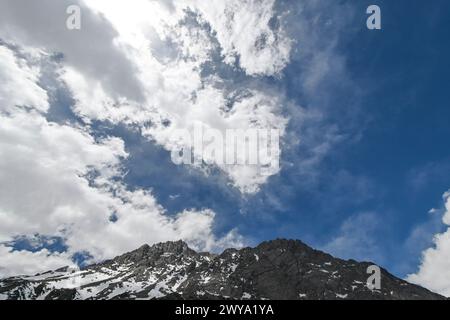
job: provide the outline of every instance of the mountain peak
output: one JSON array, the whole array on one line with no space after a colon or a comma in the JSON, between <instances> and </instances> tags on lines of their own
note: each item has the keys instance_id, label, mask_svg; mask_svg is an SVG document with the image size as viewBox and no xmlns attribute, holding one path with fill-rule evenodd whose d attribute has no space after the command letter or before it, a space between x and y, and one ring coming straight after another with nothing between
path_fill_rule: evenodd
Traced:
<instances>
[{"instance_id":1,"label":"mountain peak","mask_svg":"<svg viewBox=\"0 0 450 320\"><path fill-rule=\"evenodd\" d=\"M166 252L170 252L179 253L184 252L191 249L189 248L187 243L181 240L177 240L179 241L170 241L158 243L152 246Z\"/></svg>"},{"instance_id":2,"label":"mountain peak","mask_svg":"<svg viewBox=\"0 0 450 320\"><path fill-rule=\"evenodd\" d=\"M277 238L277 239L265 241L258 245L258 248L266 249L271 248L281 248L299 250L313 250L313 249L301 241L300 240L296 240L281 238Z\"/></svg>"},{"instance_id":3,"label":"mountain peak","mask_svg":"<svg viewBox=\"0 0 450 320\"><path fill-rule=\"evenodd\" d=\"M181 240L177 240L179 241L169 241L156 243L152 245L146 244L143 245L134 251L131 252L139 251L143 252L156 251L173 252L177 253L185 251L189 249L188 244Z\"/></svg>"},{"instance_id":4,"label":"mountain peak","mask_svg":"<svg viewBox=\"0 0 450 320\"><path fill-rule=\"evenodd\" d=\"M192 255L197 253L188 247L187 243L181 240L177 241L172 241L162 242L151 245L145 244L137 249L130 252L124 254L113 259L112 261L119 263L130 262L137 263L141 262L146 263L157 261L161 256L168 255Z\"/></svg>"}]
</instances>

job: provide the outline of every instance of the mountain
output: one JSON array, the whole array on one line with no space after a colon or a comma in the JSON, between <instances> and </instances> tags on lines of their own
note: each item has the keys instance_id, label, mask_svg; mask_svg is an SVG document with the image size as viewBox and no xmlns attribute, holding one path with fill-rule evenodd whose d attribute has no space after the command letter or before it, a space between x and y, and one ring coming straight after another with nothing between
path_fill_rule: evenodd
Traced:
<instances>
[{"instance_id":1,"label":"mountain","mask_svg":"<svg viewBox=\"0 0 450 320\"><path fill-rule=\"evenodd\" d=\"M134 251L124 254L113 259L78 270L64 268L32 276L19 276L0 280L0 299L44 299L48 300L61 299L67 300L76 299L258 299L444 299L444 297L397 278L381 268L381 289L370 290L366 284L368 277L367 269L372 263L341 260L311 248L300 241L290 240L275 240L262 243L254 248L228 249L219 255L193 251L183 241L159 243L152 246L145 245Z\"/></svg>"}]
</instances>

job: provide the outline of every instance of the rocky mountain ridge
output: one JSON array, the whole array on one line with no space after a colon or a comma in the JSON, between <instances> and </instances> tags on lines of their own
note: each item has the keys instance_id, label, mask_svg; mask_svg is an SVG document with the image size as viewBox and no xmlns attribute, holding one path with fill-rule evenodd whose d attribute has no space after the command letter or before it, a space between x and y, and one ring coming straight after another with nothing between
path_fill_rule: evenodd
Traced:
<instances>
[{"instance_id":1,"label":"rocky mountain ridge","mask_svg":"<svg viewBox=\"0 0 450 320\"><path fill-rule=\"evenodd\" d=\"M32 276L19 276L0 280L0 300L32 300L147 299L230 299L234 300L289 299L390 299L444 299L444 297L395 277L381 268L381 289L372 289L367 286L367 279L371 276L366 271L372 263L338 259L328 254L311 248L301 241L280 239L261 243L256 248L228 249L221 254L200 253L190 249L186 243L181 241L160 243L152 246L146 245L110 260L78 270L64 268Z\"/></svg>"}]
</instances>

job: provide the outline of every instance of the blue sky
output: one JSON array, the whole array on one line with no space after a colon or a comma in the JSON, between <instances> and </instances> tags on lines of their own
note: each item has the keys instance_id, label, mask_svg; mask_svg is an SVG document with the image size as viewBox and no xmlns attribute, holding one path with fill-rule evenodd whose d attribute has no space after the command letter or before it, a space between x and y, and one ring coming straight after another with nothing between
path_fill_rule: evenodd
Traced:
<instances>
[{"instance_id":1,"label":"blue sky","mask_svg":"<svg viewBox=\"0 0 450 320\"><path fill-rule=\"evenodd\" d=\"M304 12L296 1L278 1L272 10L279 13L290 10L283 21L287 37L294 39L289 61L277 72L262 71L246 59L243 51L233 66L226 62L219 47L225 45L211 33L208 39L214 44L208 61L200 65L199 77L207 83L212 76L220 78L225 89L233 92L245 87L270 94L282 94L283 107L277 112L290 119L283 142L280 173L270 177L257 193L247 194L230 185L230 178L216 167L206 175L195 168L172 164L170 152L157 135L149 139L144 132L148 123L130 122L90 114L76 103L76 91L70 84L60 85L55 67L71 57L69 51L45 60L39 84L48 91L50 105L45 117L46 121L76 128L85 126L95 143L111 136L121 138L128 156L121 160L122 175L116 177L130 192L149 190L163 210L161 214L174 219L184 210L215 212L213 232L215 238L225 237L232 230L236 230L247 245L255 245L262 241L277 238L295 238L340 257L374 261L402 278L417 271L424 250L433 246L433 236L447 229L441 220L445 212L442 196L450 187L450 106L450 67L449 58L450 3L444 0L426 1L336 1L331 5L310 5ZM81 252L95 254L82 246L64 242L62 233L51 234L51 227L26 234L15 232L8 244L16 250L64 252L74 245L78 260ZM380 6L382 14L382 30L367 30L365 9L372 4ZM169 42L157 53L164 58L173 55L174 48ZM39 233L43 237L38 245L30 245L25 238ZM200 25L195 16L183 20L186 25ZM214 24L211 20L209 25L200 27L210 31ZM326 72L319 74L324 63ZM291 143L298 137L301 143Z\"/></svg>"}]
</instances>

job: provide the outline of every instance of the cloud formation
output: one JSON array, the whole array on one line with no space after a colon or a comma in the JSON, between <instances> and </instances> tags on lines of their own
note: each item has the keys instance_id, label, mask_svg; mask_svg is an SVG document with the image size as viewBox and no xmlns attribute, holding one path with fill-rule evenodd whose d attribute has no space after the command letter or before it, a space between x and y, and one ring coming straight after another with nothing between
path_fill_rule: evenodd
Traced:
<instances>
[{"instance_id":1,"label":"cloud formation","mask_svg":"<svg viewBox=\"0 0 450 320\"><path fill-rule=\"evenodd\" d=\"M205 20L209 22L217 37L225 63L233 65L237 64L249 75L278 75L289 62L293 40L289 38L287 34L280 23L282 16L275 13L275 0L243 1L238 0L226 1L217 0L205 2L200 0L188 2L197 8Z\"/></svg>"},{"instance_id":2,"label":"cloud formation","mask_svg":"<svg viewBox=\"0 0 450 320\"><path fill-rule=\"evenodd\" d=\"M421 264L417 273L408 276L407 280L425 287L443 295L450 297L450 227L445 232L435 235L434 240L434 247L428 249L423 252ZM445 206L445 213L443 217L443 223L448 226L450 226L450 191L443 195Z\"/></svg>"},{"instance_id":3,"label":"cloud formation","mask_svg":"<svg viewBox=\"0 0 450 320\"><path fill-rule=\"evenodd\" d=\"M70 254L66 253L52 253L45 249L36 252L24 251L15 251L10 247L0 245L0 277L5 277L21 275L33 275L42 271L54 270L62 267L63 266L75 266L71 259Z\"/></svg>"},{"instance_id":4,"label":"cloud formation","mask_svg":"<svg viewBox=\"0 0 450 320\"><path fill-rule=\"evenodd\" d=\"M55 2L51 0L34 1L18 0L5 0L0 3L0 36L6 40L33 47L63 54L68 65L80 70L89 82L93 84L100 83L107 93L116 98L125 97L129 99L138 101L142 99L141 84L134 75L135 68L132 61L125 56L121 47L115 40L118 34L112 25L103 17L88 9L82 0L64 0ZM70 31L66 27L66 20L68 16L66 9L71 5L76 5L81 8L82 16L82 29Z\"/></svg>"},{"instance_id":5,"label":"cloud formation","mask_svg":"<svg viewBox=\"0 0 450 320\"><path fill-rule=\"evenodd\" d=\"M129 190L120 181L122 173L121 163L127 156L122 138L114 137L95 138L88 127L78 127L50 122L45 118L49 103L47 93L39 84L39 66L18 58L15 52L5 46L0 46L0 63L5 64L0 73L0 87L2 91L2 103L0 107L0 182L0 242L6 243L15 237L23 235L48 235L62 237L69 249L63 254L51 253L43 249L37 252L14 251L3 243L1 247L0 276L21 272L37 272L64 262L68 262L71 255L78 252L89 252L95 262L135 248L143 244L169 240L184 239L194 247L200 249L216 250L224 246L242 246L242 238L234 230L220 239L215 236L213 230L215 213L210 210L186 210L173 217L167 216L150 191L138 190ZM23 90L7 90L19 84L25 86Z\"/></svg>"},{"instance_id":6,"label":"cloud formation","mask_svg":"<svg viewBox=\"0 0 450 320\"><path fill-rule=\"evenodd\" d=\"M138 0L131 8L126 2L110 2L100 1L89 4L95 12L99 12L108 19L118 32L117 40L127 48L126 55L138 69L136 73L144 87L143 92L145 98L143 103L137 103L128 99L115 99L98 84L92 85L77 68L66 68L62 76L77 102L74 110L87 121L98 120L137 125L144 135L170 151L179 146L170 140L178 130L193 132L195 123L201 123L207 128L219 130L225 135L226 129L277 129L284 134L288 119L282 115L285 99L282 94L259 89L251 76L278 75L289 61L290 41L280 26L270 27L277 18L273 9L274 1L261 1L227 2L179 1L172 3L169 7L158 2ZM225 165L205 159L207 163L218 168L228 175L232 184L244 193L256 193L271 175L278 174L277 170L263 176L257 166ZM239 86L225 78L215 69L221 64L233 65L232 73L246 72ZM205 72L206 64L212 64L211 71ZM147 12L152 12L153 19L148 19ZM240 61L236 65L232 60ZM202 163L201 170L205 169Z\"/></svg>"}]
</instances>

